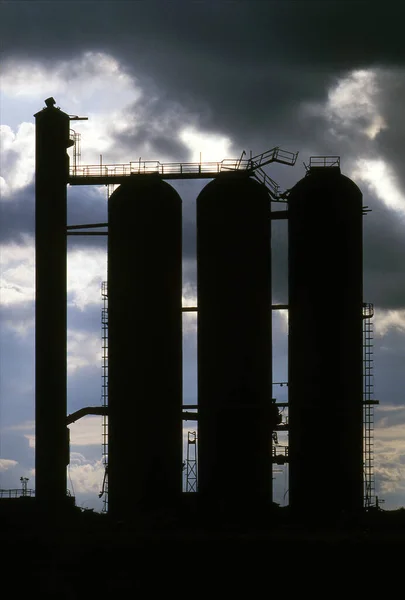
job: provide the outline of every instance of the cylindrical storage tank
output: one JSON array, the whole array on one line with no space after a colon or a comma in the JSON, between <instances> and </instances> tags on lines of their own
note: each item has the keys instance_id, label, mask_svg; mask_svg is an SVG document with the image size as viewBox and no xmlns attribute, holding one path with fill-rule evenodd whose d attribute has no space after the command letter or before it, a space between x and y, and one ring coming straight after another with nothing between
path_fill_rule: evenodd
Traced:
<instances>
[{"instance_id":1,"label":"cylindrical storage tank","mask_svg":"<svg viewBox=\"0 0 405 600\"><path fill-rule=\"evenodd\" d=\"M343 511L354 511L361 509L363 501L363 474L362 385L363 381L362 318L363 287L362 266L362 193L353 181L341 174L339 167L316 167L309 169L307 175L292 188L288 200L289 272L289 496L291 508L297 512L312 514L316 512L336 516Z\"/></svg>"},{"instance_id":2,"label":"cylindrical storage tank","mask_svg":"<svg viewBox=\"0 0 405 600\"><path fill-rule=\"evenodd\" d=\"M182 492L182 204L179 194L170 185L153 175L132 176L118 188L109 198L108 277L108 345L109 467L109 511L112 516L128 519L144 516L151 511L165 511L175 505Z\"/></svg>"},{"instance_id":3,"label":"cylindrical storage tank","mask_svg":"<svg viewBox=\"0 0 405 600\"><path fill-rule=\"evenodd\" d=\"M271 429L269 423L272 383L271 322L271 253L270 200L265 187L254 180L239 174L226 174L212 181L202 190L197 199L197 269L198 323L199 493L206 506L230 514L234 512L240 517L256 514L271 501Z\"/></svg>"}]
</instances>

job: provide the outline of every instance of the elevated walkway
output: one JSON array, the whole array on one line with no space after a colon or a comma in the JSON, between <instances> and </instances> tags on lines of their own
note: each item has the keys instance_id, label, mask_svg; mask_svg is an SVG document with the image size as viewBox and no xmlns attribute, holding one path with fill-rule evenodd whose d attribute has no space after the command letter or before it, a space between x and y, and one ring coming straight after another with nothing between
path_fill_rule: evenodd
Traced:
<instances>
[{"instance_id":1,"label":"elevated walkway","mask_svg":"<svg viewBox=\"0 0 405 600\"><path fill-rule=\"evenodd\" d=\"M70 169L68 181L69 185L103 185L120 184L129 177L149 176L153 175L165 180L186 179L208 179L215 178L226 173L239 173L246 176L253 176L267 187L272 198L277 200L278 186L262 169L263 166L274 162L291 166L295 164L298 154L283 150L277 147L250 158L244 158L244 151L239 159L225 159L219 162L192 163L194 162L164 163L157 161L135 161L124 164L89 165L79 166L74 160L74 166Z\"/></svg>"}]
</instances>

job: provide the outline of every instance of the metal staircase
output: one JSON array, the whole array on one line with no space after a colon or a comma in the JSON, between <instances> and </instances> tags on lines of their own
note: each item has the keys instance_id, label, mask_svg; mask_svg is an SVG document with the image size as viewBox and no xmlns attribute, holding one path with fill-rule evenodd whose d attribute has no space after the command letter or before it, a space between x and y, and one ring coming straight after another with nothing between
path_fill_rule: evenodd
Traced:
<instances>
[{"instance_id":1,"label":"metal staircase","mask_svg":"<svg viewBox=\"0 0 405 600\"><path fill-rule=\"evenodd\" d=\"M279 185L270 177L267 174L264 170L259 167L255 169L253 174L254 178L260 183L265 185L272 200L277 201L281 201L278 194L279 192Z\"/></svg>"}]
</instances>

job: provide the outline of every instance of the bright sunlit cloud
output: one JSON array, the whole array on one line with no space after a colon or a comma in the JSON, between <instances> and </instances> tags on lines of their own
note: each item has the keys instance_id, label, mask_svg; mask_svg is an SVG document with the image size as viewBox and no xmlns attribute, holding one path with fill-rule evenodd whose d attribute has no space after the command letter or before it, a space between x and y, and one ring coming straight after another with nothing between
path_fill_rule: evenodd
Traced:
<instances>
[{"instance_id":1,"label":"bright sunlit cloud","mask_svg":"<svg viewBox=\"0 0 405 600\"><path fill-rule=\"evenodd\" d=\"M218 162L228 158L238 158L233 155L231 138L215 134L199 131L193 127L188 127L179 132L179 139L189 148L190 152L189 160L192 162L199 162L201 157L202 162Z\"/></svg>"},{"instance_id":2,"label":"bright sunlit cloud","mask_svg":"<svg viewBox=\"0 0 405 600\"><path fill-rule=\"evenodd\" d=\"M87 416L70 425L69 427L70 431L70 446L79 446L98 445L101 453L102 437L102 416Z\"/></svg>"},{"instance_id":3,"label":"bright sunlit cloud","mask_svg":"<svg viewBox=\"0 0 405 600\"><path fill-rule=\"evenodd\" d=\"M374 317L374 327L376 335L383 336L391 330L395 330L400 331L405 333L405 310L387 310L379 309L376 313Z\"/></svg>"},{"instance_id":4,"label":"bright sunlit cloud","mask_svg":"<svg viewBox=\"0 0 405 600\"><path fill-rule=\"evenodd\" d=\"M23 188L32 182L34 174L35 164L35 127L33 123L23 122L18 127L15 132L9 125L0 125L0 147L1 159L0 163L1 177L1 192L0 201L6 201L11 198L11 192Z\"/></svg>"},{"instance_id":5,"label":"bright sunlit cloud","mask_svg":"<svg viewBox=\"0 0 405 600\"><path fill-rule=\"evenodd\" d=\"M88 121L72 122L71 127L81 133L83 142L81 156L81 164L99 164L100 154L107 154L106 159L110 162L127 162L114 142L114 135L127 127L124 108L141 100L142 91L136 79L125 72L122 66L113 56L100 52L86 52L67 61L57 61L46 64L15 59L6 61L2 66L2 104L1 119L4 124L1 127L1 176L0 183L3 200L8 198L12 191L23 187L32 181L34 173L35 128L33 115L43 108L38 104L51 95L61 109L71 114L90 117Z\"/></svg>"},{"instance_id":6,"label":"bright sunlit cloud","mask_svg":"<svg viewBox=\"0 0 405 600\"><path fill-rule=\"evenodd\" d=\"M82 108L84 104L91 105L95 112L116 106L117 98L113 99L114 94L108 92L112 90L119 92L120 102L127 102L135 100L141 95L133 78L128 75L116 59L108 54L100 52L85 52L79 56L76 56L70 60L56 61L46 64L31 61L7 60L2 67L2 93L7 96L15 98L29 97L36 99L60 95L69 100L69 105ZM61 102L56 97L57 105Z\"/></svg>"},{"instance_id":7,"label":"bright sunlit cloud","mask_svg":"<svg viewBox=\"0 0 405 600\"><path fill-rule=\"evenodd\" d=\"M282 328L282 331L286 333L288 332L288 310L280 309L282 310L279 310L273 311L273 319L278 319L281 324Z\"/></svg>"},{"instance_id":8,"label":"bright sunlit cloud","mask_svg":"<svg viewBox=\"0 0 405 600\"><path fill-rule=\"evenodd\" d=\"M70 464L68 470L68 480L69 486L73 488L71 491L75 494L92 493L96 493L98 494L101 489L104 475L104 466L101 458L98 460L89 460L82 454L78 452L71 452L70 459Z\"/></svg>"},{"instance_id":9,"label":"bright sunlit cloud","mask_svg":"<svg viewBox=\"0 0 405 600\"><path fill-rule=\"evenodd\" d=\"M183 312L183 336L195 335L197 331L197 312ZM197 307L197 300L195 288L191 285L187 283L183 284L182 305L185 307Z\"/></svg>"},{"instance_id":10,"label":"bright sunlit cloud","mask_svg":"<svg viewBox=\"0 0 405 600\"><path fill-rule=\"evenodd\" d=\"M358 159L355 169L351 172L351 177L357 181L362 181L366 183L372 192L388 206L405 214L405 197L401 192L394 174L387 163L382 160Z\"/></svg>"},{"instance_id":11,"label":"bright sunlit cloud","mask_svg":"<svg viewBox=\"0 0 405 600\"><path fill-rule=\"evenodd\" d=\"M67 281L69 301L68 306L75 307L83 311L86 306L93 304L100 305L101 310L101 283L107 279L107 264L105 251L96 248L90 249L90 248L84 249L80 248L73 249L68 252L67 266L68 270Z\"/></svg>"},{"instance_id":12,"label":"bright sunlit cloud","mask_svg":"<svg viewBox=\"0 0 405 600\"><path fill-rule=\"evenodd\" d=\"M0 472L4 472L11 469L17 465L18 463L16 460L0 458Z\"/></svg>"},{"instance_id":13,"label":"bright sunlit cloud","mask_svg":"<svg viewBox=\"0 0 405 600\"><path fill-rule=\"evenodd\" d=\"M385 107L383 93L388 85L392 85L393 73L387 70L377 69L355 70L336 81L335 85L331 87L325 104L311 103L303 105L303 113L316 118L323 117L327 124L329 132L338 144L343 140L359 158L349 176L356 181L365 183L373 193L389 207L401 212L405 215L405 197L401 190L397 179L393 170L384 158L375 158L374 141L380 132L395 124L386 122L383 112Z\"/></svg>"},{"instance_id":14,"label":"bright sunlit cloud","mask_svg":"<svg viewBox=\"0 0 405 600\"><path fill-rule=\"evenodd\" d=\"M33 239L29 236L25 236L23 239L25 243L21 244L13 243L0 245L0 286L1 302L3 306L8 306L29 301L33 301L35 297L35 251Z\"/></svg>"},{"instance_id":15,"label":"bright sunlit cloud","mask_svg":"<svg viewBox=\"0 0 405 600\"><path fill-rule=\"evenodd\" d=\"M100 368L101 362L101 343L100 336L86 332L76 331L68 329L67 336L67 370L69 375L81 368L88 367L96 367Z\"/></svg>"},{"instance_id":16,"label":"bright sunlit cloud","mask_svg":"<svg viewBox=\"0 0 405 600\"><path fill-rule=\"evenodd\" d=\"M337 85L329 91L327 104L325 110L327 117L338 134L342 130L351 130L362 133L372 140L387 126L379 111L378 102L378 94L379 90L377 73L372 70L356 70L338 81Z\"/></svg>"}]
</instances>

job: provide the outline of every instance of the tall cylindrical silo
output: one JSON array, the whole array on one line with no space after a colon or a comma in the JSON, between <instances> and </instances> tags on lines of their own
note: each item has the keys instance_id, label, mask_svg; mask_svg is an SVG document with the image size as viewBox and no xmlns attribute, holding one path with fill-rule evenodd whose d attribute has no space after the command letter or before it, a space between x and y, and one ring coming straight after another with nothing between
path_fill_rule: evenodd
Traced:
<instances>
[{"instance_id":1,"label":"tall cylindrical silo","mask_svg":"<svg viewBox=\"0 0 405 600\"><path fill-rule=\"evenodd\" d=\"M269 424L272 383L271 322L271 252L270 201L265 187L254 180L239 174L226 174L210 182L200 193L197 200L197 264L198 332L199 478L199 490L202 500L214 509L237 512L240 517L267 505L271 498L271 428Z\"/></svg>"},{"instance_id":2,"label":"tall cylindrical silo","mask_svg":"<svg viewBox=\"0 0 405 600\"><path fill-rule=\"evenodd\" d=\"M362 260L362 193L353 181L341 174L339 166L310 167L307 174L291 191L288 199L289 257L289 493L291 509L304 513L325 512L335 516L344 511L352 512L362 508L363 499L362 360L362 313L363 291Z\"/></svg>"},{"instance_id":3,"label":"tall cylindrical silo","mask_svg":"<svg viewBox=\"0 0 405 600\"><path fill-rule=\"evenodd\" d=\"M109 407L109 512L114 516L126 518L170 507L178 500L182 490L182 232L181 198L171 186L156 176L135 176L120 186L109 198L108 281L109 345L108 349L109 373L108 401Z\"/></svg>"}]
</instances>

